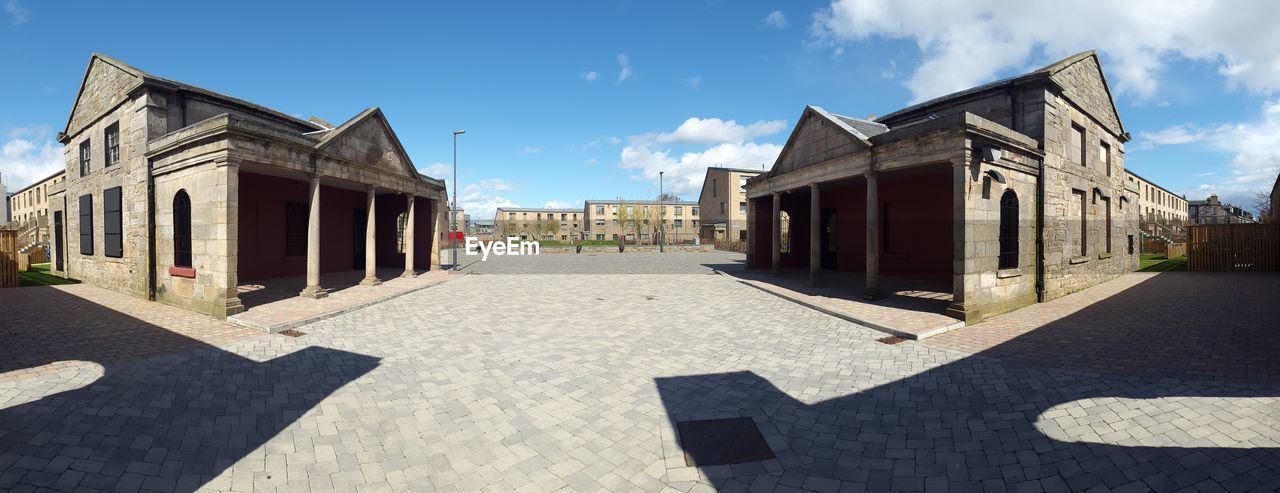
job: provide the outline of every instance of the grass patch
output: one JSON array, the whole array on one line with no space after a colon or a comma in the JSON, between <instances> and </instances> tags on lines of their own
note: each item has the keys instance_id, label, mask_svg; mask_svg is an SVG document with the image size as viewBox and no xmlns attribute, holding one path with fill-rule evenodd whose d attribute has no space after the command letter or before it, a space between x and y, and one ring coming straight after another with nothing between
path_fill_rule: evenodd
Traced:
<instances>
[{"instance_id":1,"label":"grass patch","mask_svg":"<svg viewBox=\"0 0 1280 493\"><path fill-rule=\"evenodd\" d=\"M1139 272L1156 272L1179 271L1187 271L1187 260L1185 256L1176 257L1171 259L1167 258L1162 254L1143 254L1140 258L1140 265Z\"/></svg>"},{"instance_id":2,"label":"grass patch","mask_svg":"<svg viewBox=\"0 0 1280 493\"><path fill-rule=\"evenodd\" d=\"M31 264L30 270L19 273L19 287L46 286L70 284L78 284L78 281L66 279L48 274L51 265L49 263Z\"/></svg>"},{"instance_id":3,"label":"grass patch","mask_svg":"<svg viewBox=\"0 0 1280 493\"><path fill-rule=\"evenodd\" d=\"M547 247L574 246L580 245L585 246L616 246L616 242L609 240L578 240L571 243L566 241L548 240L539 240L540 246Z\"/></svg>"}]
</instances>

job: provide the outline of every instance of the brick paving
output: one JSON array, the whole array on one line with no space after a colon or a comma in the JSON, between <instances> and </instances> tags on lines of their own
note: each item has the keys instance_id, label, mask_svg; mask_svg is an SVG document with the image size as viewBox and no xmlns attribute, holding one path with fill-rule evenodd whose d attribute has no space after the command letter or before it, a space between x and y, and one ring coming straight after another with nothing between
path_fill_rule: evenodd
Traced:
<instances>
[{"instance_id":1,"label":"brick paving","mask_svg":"<svg viewBox=\"0 0 1280 493\"><path fill-rule=\"evenodd\" d=\"M377 274L382 283L376 286L359 285L364 276L363 270L322 274L320 285L330 291L327 297L319 299L304 298L297 295L306 286L305 275L248 282L238 286L246 311L228 318L231 323L265 332L280 332L313 321L377 303L390 298L445 282L453 277L448 271L440 270L421 272L411 278L401 277L402 269L378 269Z\"/></svg>"},{"instance_id":2,"label":"brick paving","mask_svg":"<svg viewBox=\"0 0 1280 493\"><path fill-rule=\"evenodd\" d=\"M702 273L638 274L471 275L303 327L306 337L260 336L110 367L105 375L48 375L0 385L0 490L73 489L282 491L286 490L399 491L941 491L1264 491L1280 483L1280 385L1100 377L979 357L926 343L879 344L882 333L815 311L719 276ZM776 458L764 461L701 468L687 465L676 423L715 418L751 418ZM697 272L717 260L694 257L677 266L648 265L648 269ZM599 269L582 259L538 268ZM620 254L618 262L646 262Z\"/></svg>"},{"instance_id":3,"label":"brick paving","mask_svg":"<svg viewBox=\"0 0 1280 493\"><path fill-rule=\"evenodd\" d=\"M1280 285L1280 276L1267 273L1165 273L1132 273L1086 290L1006 314L927 340L929 344L1019 364L1065 369L1095 374L1233 382L1280 382Z\"/></svg>"},{"instance_id":4,"label":"brick paving","mask_svg":"<svg viewBox=\"0 0 1280 493\"><path fill-rule=\"evenodd\" d=\"M3 323L0 328L0 382L125 362L255 337L260 334L181 309L85 284L7 289L0 292L0 306L4 306Z\"/></svg>"}]
</instances>

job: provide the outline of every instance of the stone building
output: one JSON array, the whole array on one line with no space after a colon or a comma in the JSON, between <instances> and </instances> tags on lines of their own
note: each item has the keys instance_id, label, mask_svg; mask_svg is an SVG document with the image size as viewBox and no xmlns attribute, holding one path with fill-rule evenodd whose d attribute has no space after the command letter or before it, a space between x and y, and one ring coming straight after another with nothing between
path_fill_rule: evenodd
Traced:
<instances>
[{"instance_id":1,"label":"stone building","mask_svg":"<svg viewBox=\"0 0 1280 493\"><path fill-rule=\"evenodd\" d=\"M745 241L747 232L747 206L746 183L748 179L764 173L764 171L732 168L708 167L698 201L701 213L700 236L702 240L708 242L727 239Z\"/></svg>"},{"instance_id":2,"label":"stone building","mask_svg":"<svg viewBox=\"0 0 1280 493\"><path fill-rule=\"evenodd\" d=\"M690 201L664 202L649 200L590 200L586 201L583 210L584 216L585 239L601 241L620 241L630 244L656 244L659 239L659 220L665 216L663 232L666 236L666 244L692 244L698 242L700 214L699 203ZM635 217L640 223L639 233L633 222L625 218Z\"/></svg>"},{"instance_id":3,"label":"stone building","mask_svg":"<svg viewBox=\"0 0 1280 493\"><path fill-rule=\"evenodd\" d=\"M1136 186L1138 193L1138 204L1140 229L1143 235L1167 239L1185 239L1189 216L1189 204L1186 199L1131 171L1126 169L1126 186Z\"/></svg>"},{"instance_id":4,"label":"stone building","mask_svg":"<svg viewBox=\"0 0 1280 493\"><path fill-rule=\"evenodd\" d=\"M49 237L49 191L51 187L65 180L65 171L58 171L24 188L12 193L8 201L9 210L15 227L20 231L25 232L31 229L30 240L44 243Z\"/></svg>"},{"instance_id":5,"label":"stone building","mask_svg":"<svg viewBox=\"0 0 1280 493\"><path fill-rule=\"evenodd\" d=\"M1242 208L1221 202L1215 193L1205 200L1195 200L1189 202L1189 216L1191 224L1200 225L1236 224L1252 223L1256 222L1252 214Z\"/></svg>"},{"instance_id":6,"label":"stone building","mask_svg":"<svg viewBox=\"0 0 1280 493\"><path fill-rule=\"evenodd\" d=\"M523 240L557 241L568 242L582 239L583 225L582 210L562 208L499 208L495 211L494 224L494 233L500 238L517 237Z\"/></svg>"},{"instance_id":7,"label":"stone building","mask_svg":"<svg viewBox=\"0 0 1280 493\"><path fill-rule=\"evenodd\" d=\"M1083 52L1029 73L940 97L872 120L839 115L807 106L770 172L748 181L748 260L754 268L808 268L811 284L823 284L822 269L861 273L865 279L863 295L873 298L887 295L880 290L880 275L937 282L940 289L950 288L952 301L947 314L971 322L1037 302L1057 298L1136 269L1137 191L1126 187L1123 144L1128 141L1095 52Z\"/></svg>"},{"instance_id":8,"label":"stone building","mask_svg":"<svg viewBox=\"0 0 1280 493\"><path fill-rule=\"evenodd\" d=\"M236 286L245 281L287 276L307 276L302 296L324 297L321 272L364 270L366 283L377 283L376 267L403 269L405 276L438 265L437 245L445 229L444 182L419 174L380 109L370 108L337 127L318 119L307 121L222 94L148 74L109 57L95 54L91 58L64 131L57 137L64 146L67 180L49 190L55 237L52 273L222 318L243 310Z\"/></svg>"}]
</instances>

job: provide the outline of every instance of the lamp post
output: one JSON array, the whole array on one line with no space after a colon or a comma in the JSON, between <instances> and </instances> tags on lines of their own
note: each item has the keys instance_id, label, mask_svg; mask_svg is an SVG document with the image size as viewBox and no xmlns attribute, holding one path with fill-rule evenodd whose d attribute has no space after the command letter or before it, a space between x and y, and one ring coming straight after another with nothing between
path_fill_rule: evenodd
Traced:
<instances>
[{"instance_id":1,"label":"lamp post","mask_svg":"<svg viewBox=\"0 0 1280 493\"><path fill-rule=\"evenodd\" d=\"M665 241L665 196L663 188L663 177L664 171L659 171L660 183L659 208L659 243L660 253L664 253Z\"/></svg>"},{"instance_id":2,"label":"lamp post","mask_svg":"<svg viewBox=\"0 0 1280 493\"><path fill-rule=\"evenodd\" d=\"M450 209L452 228L450 236L452 240L452 270L458 270L459 266L456 235L452 233L457 231L458 226L457 221L457 196L458 192L457 183L457 136L465 133L465 130L454 130L453 135L453 200Z\"/></svg>"}]
</instances>

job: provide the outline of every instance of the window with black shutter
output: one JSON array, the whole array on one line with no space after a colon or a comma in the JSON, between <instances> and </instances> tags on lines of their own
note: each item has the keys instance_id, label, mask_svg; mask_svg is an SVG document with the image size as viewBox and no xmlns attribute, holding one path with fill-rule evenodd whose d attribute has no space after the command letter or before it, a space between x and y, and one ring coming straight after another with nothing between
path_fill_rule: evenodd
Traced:
<instances>
[{"instance_id":1,"label":"window with black shutter","mask_svg":"<svg viewBox=\"0 0 1280 493\"><path fill-rule=\"evenodd\" d=\"M286 222L286 233L285 256L305 256L307 252L308 219L309 211L308 204L304 203L289 202L285 204Z\"/></svg>"},{"instance_id":2,"label":"window with black shutter","mask_svg":"<svg viewBox=\"0 0 1280 493\"><path fill-rule=\"evenodd\" d=\"M79 197L79 233L80 251L82 255L93 255L94 251L93 244L93 208L91 195L83 195Z\"/></svg>"},{"instance_id":3,"label":"window with black shutter","mask_svg":"<svg viewBox=\"0 0 1280 493\"><path fill-rule=\"evenodd\" d=\"M999 244L1000 251L999 256L999 269L1010 269L1017 268L1019 263L1018 254L1018 213L1019 206L1016 194L1012 189L1004 191L1000 203Z\"/></svg>"},{"instance_id":4,"label":"window with black shutter","mask_svg":"<svg viewBox=\"0 0 1280 493\"><path fill-rule=\"evenodd\" d=\"M118 258L122 257L122 235L121 186L104 190L104 256Z\"/></svg>"},{"instance_id":5,"label":"window with black shutter","mask_svg":"<svg viewBox=\"0 0 1280 493\"><path fill-rule=\"evenodd\" d=\"M192 248L191 205L189 197L185 190L180 190L173 199L174 249L174 267L192 267Z\"/></svg>"}]
</instances>

